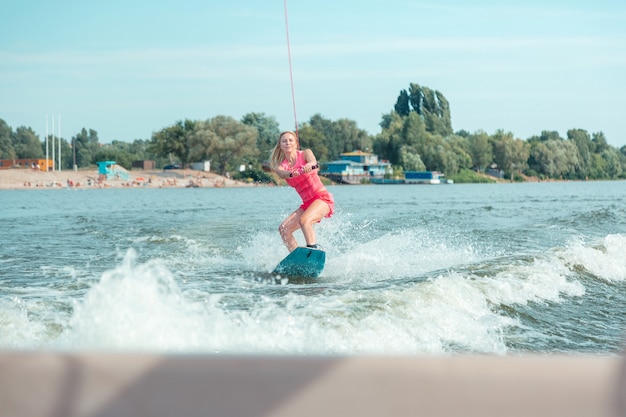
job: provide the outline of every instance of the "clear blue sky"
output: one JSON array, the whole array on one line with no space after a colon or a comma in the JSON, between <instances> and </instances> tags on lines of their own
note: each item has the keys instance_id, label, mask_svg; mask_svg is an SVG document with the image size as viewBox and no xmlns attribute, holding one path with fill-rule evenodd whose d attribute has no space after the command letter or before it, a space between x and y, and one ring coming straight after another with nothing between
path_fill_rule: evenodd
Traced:
<instances>
[{"instance_id":1,"label":"clear blue sky","mask_svg":"<svg viewBox=\"0 0 626 417\"><path fill-rule=\"evenodd\" d=\"M582 128L591 133L603 131L610 145L626 146L626 4L623 0L569 1L546 0L500 1L431 0L427 1L373 0L287 0L298 122L304 122L317 113L332 120L347 117L372 134L379 133L381 116L392 110L400 91L413 82L442 92L450 102L453 129L492 133L501 128L522 139L554 129L564 137L569 128ZM30 126L43 138L47 118L61 116L62 137L69 139L84 128L96 130L102 143L118 140L150 139L152 133L183 119L207 119L221 114L239 119L248 112L262 112L275 117L283 130L294 126L283 0L174 1L152 0L61 0L57 1L11 0L3 3L0 30L0 115L11 127Z\"/></svg>"}]
</instances>

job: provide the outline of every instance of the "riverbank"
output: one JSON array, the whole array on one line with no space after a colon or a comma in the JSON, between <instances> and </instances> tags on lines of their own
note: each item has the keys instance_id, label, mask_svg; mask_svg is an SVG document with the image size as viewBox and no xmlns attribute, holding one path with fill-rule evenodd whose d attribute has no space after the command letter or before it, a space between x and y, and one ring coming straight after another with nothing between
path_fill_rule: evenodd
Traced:
<instances>
[{"instance_id":1,"label":"riverbank","mask_svg":"<svg viewBox=\"0 0 626 417\"><path fill-rule=\"evenodd\" d=\"M254 185L244 182L235 180L210 172L190 170L137 170L129 171L128 179L106 179L98 175L97 169L87 170L46 172L29 169L7 169L0 171L0 190L32 189L93 188L149 187L154 188L194 188L205 187L212 188L235 187L248 187Z\"/></svg>"}]
</instances>

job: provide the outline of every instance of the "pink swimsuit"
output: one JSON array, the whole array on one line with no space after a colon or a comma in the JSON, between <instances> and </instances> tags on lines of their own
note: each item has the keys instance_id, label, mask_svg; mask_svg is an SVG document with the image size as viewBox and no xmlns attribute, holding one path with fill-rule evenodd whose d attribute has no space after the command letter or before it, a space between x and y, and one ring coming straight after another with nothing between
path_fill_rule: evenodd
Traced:
<instances>
[{"instance_id":1,"label":"pink swimsuit","mask_svg":"<svg viewBox=\"0 0 626 417\"><path fill-rule=\"evenodd\" d=\"M305 210L316 200L321 200L327 203L330 210L326 217L331 217L334 212L334 197L326 189L320 179L316 170L312 170L311 172L302 174L291 178L286 179L287 183L296 189L301 198L304 203L299 207ZM285 170L291 171L302 168L307 163L303 151L298 151L296 161L292 167L286 159L282 162L280 167Z\"/></svg>"}]
</instances>

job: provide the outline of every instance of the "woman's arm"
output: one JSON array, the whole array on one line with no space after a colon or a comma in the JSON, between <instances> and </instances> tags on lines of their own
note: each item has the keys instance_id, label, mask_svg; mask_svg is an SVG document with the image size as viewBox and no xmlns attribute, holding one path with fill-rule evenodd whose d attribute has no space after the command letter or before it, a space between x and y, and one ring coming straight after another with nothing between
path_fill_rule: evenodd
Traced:
<instances>
[{"instance_id":1,"label":"woman's arm","mask_svg":"<svg viewBox=\"0 0 626 417\"><path fill-rule=\"evenodd\" d=\"M291 170L285 170L278 167L272 168L275 173L282 179L286 179L291 177L295 177L304 173L310 172L318 167L315 155L313 153L310 149L305 149L303 153L306 163L302 167Z\"/></svg>"},{"instance_id":2,"label":"woman's arm","mask_svg":"<svg viewBox=\"0 0 626 417\"><path fill-rule=\"evenodd\" d=\"M273 168L273 170L281 179L285 179L290 177L293 176L292 171L285 170L277 167L278 168Z\"/></svg>"},{"instance_id":3,"label":"woman's arm","mask_svg":"<svg viewBox=\"0 0 626 417\"><path fill-rule=\"evenodd\" d=\"M302 173L310 172L314 169L317 168L317 161L315 156L313 152L309 149L305 149L303 152L304 157L306 161L306 163L303 167L302 171L304 172Z\"/></svg>"}]
</instances>

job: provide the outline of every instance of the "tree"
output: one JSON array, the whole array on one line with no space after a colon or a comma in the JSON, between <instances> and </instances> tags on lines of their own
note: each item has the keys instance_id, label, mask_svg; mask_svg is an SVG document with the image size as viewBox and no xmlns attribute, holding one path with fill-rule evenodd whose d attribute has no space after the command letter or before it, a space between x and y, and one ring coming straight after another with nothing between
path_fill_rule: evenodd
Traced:
<instances>
[{"instance_id":1,"label":"tree","mask_svg":"<svg viewBox=\"0 0 626 417\"><path fill-rule=\"evenodd\" d=\"M589 172L590 178L599 179L604 179L608 178L606 171L606 160L599 154L593 153L590 159Z\"/></svg>"},{"instance_id":2,"label":"tree","mask_svg":"<svg viewBox=\"0 0 626 417\"><path fill-rule=\"evenodd\" d=\"M187 119L184 121L177 121L173 126L167 127L153 134L151 144L151 150L158 155L171 158L173 155L185 168L192 160L191 150L192 146L192 135L194 134L196 122Z\"/></svg>"},{"instance_id":3,"label":"tree","mask_svg":"<svg viewBox=\"0 0 626 417\"><path fill-rule=\"evenodd\" d=\"M569 141L557 140L552 139L538 144L533 149L533 160L535 164L533 167L537 172L542 173L552 178L574 178L579 168L580 164L578 157L578 150L573 142Z\"/></svg>"},{"instance_id":4,"label":"tree","mask_svg":"<svg viewBox=\"0 0 626 417\"><path fill-rule=\"evenodd\" d=\"M443 94L438 91L434 91L427 87L423 87L415 83L411 83L409 89L409 101L413 110L421 116L425 123L427 132L435 134L439 134L444 137L452 134L451 117L449 103Z\"/></svg>"},{"instance_id":5,"label":"tree","mask_svg":"<svg viewBox=\"0 0 626 417\"><path fill-rule=\"evenodd\" d=\"M12 130L4 120L0 118L0 159L16 159L16 154L12 142L12 138L13 134Z\"/></svg>"},{"instance_id":6,"label":"tree","mask_svg":"<svg viewBox=\"0 0 626 417\"><path fill-rule=\"evenodd\" d=\"M256 157L257 153L256 143L258 135L257 129L227 116L218 116L204 121L196 122L194 131L190 138L190 154L198 160L210 160L217 166L218 172L222 175L226 174L229 164L232 165L246 157Z\"/></svg>"},{"instance_id":7,"label":"tree","mask_svg":"<svg viewBox=\"0 0 626 417\"><path fill-rule=\"evenodd\" d=\"M439 134L446 137L452 134L451 117L449 103L445 96L438 91L431 91L424 97L428 98L424 103L428 105L427 109L428 111L425 115L425 122L427 131Z\"/></svg>"},{"instance_id":8,"label":"tree","mask_svg":"<svg viewBox=\"0 0 626 417\"><path fill-rule=\"evenodd\" d=\"M603 152L609 149L610 146L608 144L605 135L601 132L597 132L592 135L592 142L594 143L595 147L595 153L601 154Z\"/></svg>"},{"instance_id":9,"label":"tree","mask_svg":"<svg viewBox=\"0 0 626 417\"><path fill-rule=\"evenodd\" d=\"M423 146L418 150L427 170L434 171L440 171L450 175L457 173L460 167L459 162L462 161L463 165L469 164L470 159L468 155L461 149L454 147L440 135L433 135L427 132L427 140Z\"/></svg>"},{"instance_id":10,"label":"tree","mask_svg":"<svg viewBox=\"0 0 626 417\"><path fill-rule=\"evenodd\" d=\"M615 148L609 147L601 152L601 156L605 163L605 170L607 177L611 179L615 179L620 177L622 173L622 169L619 152Z\"/></svg>"},{"instance_id":11,"label":"tree","mask_svg":"<svg viewBox=\"0 0 626 417\"><path fill-rule=\"evenodd\" d=\"M256 146L259 151L259 158L263 161L269 160L271 152L276 144L280 133L279 125L274 116L268 116L263 113L248 113L242 117L242 123L257 129L258 135L256 143Z\"/></svg>"},{"instance_id":12,"label":"tree","mask_svg":"<svg viewBox=\"0 0 626 417\"><path fill-rule=\"evenodd\" d=\"M494 145L494 161L501 170L502 168L511 179L514 171L516 170L520 171L526 168L529 155L528 149L520 139L514 139L511 132L505 132L502 130L497 130L493 137Z\"/></svg>"},{"instance_id":13,"label":"tree","mask_svg":"<svg viewBox=\"0 0 626 417\"><path fill-rule=\"evenodd\" d=\"M572 129L567 132L568 141L569 139L577 148L579 156L579 169L578 178L583 179L587 178L589 175L590 163L591 155L595 147L587 131L580 129Z\"/></svg>"},{"instance_id":14,"label":"tree","mask_svg":"<svg viewBox=\"0 0 626 417\"><path fill-rule=\"evenodd\" d=\"M328 149L326 146L325 136L311 125L305 122L299 129L299 140L301 149L311 148L314 153L318 161L330 160Z\"/></svg>"},{"instance_id":15,"label":"tree","mask_svg":"<svg viewBox=\"0 0 626 417\"><path fill-rule=\"evenodd\" d=\"M449 154L455 161L454 166L447 166L445 172L448 175L454 175L464 169L469 169L473 166L472 161L472 157L467 149L468 147L467 141L464 137L454 134L445 139L449 147Z\"/></svg>"},{"instance_id":16,"label":"tree","mask_svg":"<svg viewBox=\"0 0 626 417\"><path fill-rule=\"evenodd\" d=\"M60 139L61 147L61 165L62 169L73 169L73 158L72 149L69 144L67 140L63 139ZM42 151L44 148L46 143L41 143ZM57 141L56 145L57 153L58 157L58 147L59 145Z\"/></svg>"},{"instance_id":17,"label":"tree","mask_svg":"<svg viewBox=\"0 0 626 417\"><path fill-rule=\"evenodd\" d=\"M402 139L404 126L404 118L394 111L383 116L383 122L381 122L382 131L374 138L373 145L373 149L374 153L378 154L380 158L389 160L391 164L399 164L400 158L399 150L403 143Z\"/></svg>"},{"instance_id":18,"label":"tree","mask_svg":"<svg viewBox=\"0 0 626 417\"><path fill-rule=\"evenodd\" d=\"M484 131L480 131L467 137L469 147L468 146L471 159L473 166L479 171L484 170L493 160L493 148L488 134Z\"/></svg>"},{"instance_id":19,"label":"tree","mask_svg":"<svg viewBox=\"0 0 626 417\"><path fill-rule=\"evenodd\" d=\"M540 141L545 142L551 140L557 141L562 139L557 131L542 131L540 136L539 139Z\"/></svg>"},{"instance_id":20,"label":"tree","mask_svg":"<svg viewBox=\"0 0 626 417\"><path fill-rule=\"evenodd\" d=\"M408 145L401 145L399 152L399 163L405 171L422 171L426 169L426 167L421 158L418 152L412 147Z\"/></svg>"},{"instance_id":21,"label":"tree","mask_svg":"<svg viewBox=\"0 0 626 417\"><path fill-rule=\"evenodd\" d=\"M403 119L402 134L402 143L414 147L419 152L423 151L427 143L428 139L424 121L414 112Z\"/></svg>"},{"instance_id":22,"label":"tree","mask_svg":"<svg viewBox=\"0 0 626 417\"><path fill-rule=\"evenodd\" d=\"M519 139L514 139L512 144L513 150L513 157L512 162L515 169L520 172L526 170L528 167L528 160L530 152L530 148L527 143Z\"/></svg>"},{"instance_id":23,"label":"tree","mask_svg":"<svg viewBox=\"0 0 626 417\"><path fill-rule=\"evenodd\" d=\"M95 155L99 147L98 135L96 131L91 128L88 132L84 127L80 133L73 137L73 146L75 146L76 160L77 167L84 167L95 164Z\"/></svg>"},{"instance_id":24,"label":"tree","mask_svg":"<svg viewBox=\"0 0 626 417\"><path fill-rule=\"evenodd\" d=\"M401 116L408 116L411 109L409 104L410 102L409 96L406 90L401 90L396 103L394 107L395 112Z\"/></svg>"},{"instance_id":25,"label":"tree","mask_svg":"<svg viewBox=\"0 0 626 417\"><path fill-rule=\"evenodd\" d=\"M359 129L355 121L344 118L336 121L332 122L331 126L334 132L333 135L333 139L338 143L340 152L350 152L356 150L371 150L372 144L372 140L369 134L365 130ZM335 159L338 155L334 156Z\"/></svg>"},{"instance_id":26,"label":"tree","mask_svg":"<svg viewBox=\"0 0 626 417\"><path fill-rule=\"evenodd\" d=\"M128 170L132 169L132 163L133 159L131 154L125 151L120 147L113 144L109 145L106 145L100 148L96 153L94 157L95 161L115 161L117 165L121 166Z\"/></svg>"},{"instance_id":27,"label":"tree","mask_svg":"<svg viewBox=\"0 0 626 417\"><path fill-rule=\"evenodd\" d=\"M300 128L300 145L303 147L311 147L319 160L330 160L337 159L342 151L342 147L339 142L335 139L335 129L331 120L324 117L319 113L312 116L309 121L309 126L320 134L309 138L302 136L302 131L304 127ZM312 140L313 138L316 142L315 145L311 144L307 144L307 140Z\"/></svg>"},{"instance_id":28,"label":"tree","mask_svg":"<svg viewBox=\"0 0 626 417\"><path fill-rule=\"evenodd\" d=\"M18 127L14 135L13 146L17 159L34 159L43 157L43 152L41 142L37 137L35 133L31 128L23 127Z\"/></svg>"}]
</instances>

